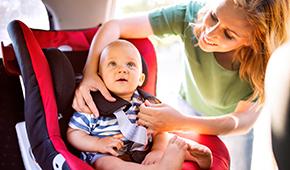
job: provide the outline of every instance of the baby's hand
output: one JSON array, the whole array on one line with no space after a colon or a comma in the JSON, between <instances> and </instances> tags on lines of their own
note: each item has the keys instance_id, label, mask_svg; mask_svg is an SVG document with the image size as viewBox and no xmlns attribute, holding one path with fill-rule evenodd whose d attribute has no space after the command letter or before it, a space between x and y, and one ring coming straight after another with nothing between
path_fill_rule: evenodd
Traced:
<instances>
[{"instance_id":1,"label":"baby's hand","mask_svg":"<svg viewBox=\"0 0 290 170\"><path fill-rule=\"evenodd\" d=\"M153 150L149 153L148 153L142 163L143 165L147 165L159 163L162 157L164 152L160 150Z\"/></svg>"},{"instance_id":2,"label":"baby's hand","mask_svg":"<svg viewBox=\"0 0 290 170\"><path fill-rule=\"evenodd\" d=\"M96 149L97 147L97 152L104 153L108 153L114 156L118 156L118 155L117 151L121 149L124 145L123 141L121 140L119 136L112 136L114 137L110 137L98 138L97 140L97 144Z\"/></svg>"}]
</instances>

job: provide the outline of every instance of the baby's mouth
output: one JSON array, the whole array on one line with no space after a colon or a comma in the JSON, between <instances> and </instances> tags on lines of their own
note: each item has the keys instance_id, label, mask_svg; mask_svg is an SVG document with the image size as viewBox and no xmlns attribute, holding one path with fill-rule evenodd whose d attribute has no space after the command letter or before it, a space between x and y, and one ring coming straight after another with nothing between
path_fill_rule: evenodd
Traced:
<instances>
[{"instance_id":1,"label":"baby's mouth","mask_svg":"<svg viewBox=\"0 0 290 170\"><path fill-rule=\"evenodd\" d=\"M126 82L129 81L124 78L119 78L121 79L117 79L117 82Z\"/></svg>"}]
</instances>

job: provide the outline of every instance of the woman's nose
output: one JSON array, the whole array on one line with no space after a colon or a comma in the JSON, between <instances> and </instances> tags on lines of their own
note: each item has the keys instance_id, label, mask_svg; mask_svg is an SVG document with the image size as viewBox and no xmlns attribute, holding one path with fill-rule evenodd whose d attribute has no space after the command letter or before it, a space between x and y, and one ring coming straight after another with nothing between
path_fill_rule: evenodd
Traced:
<instances>
[{"instance_id":1,"label":"woman's nose","mask_svg":"<svg viewBox=\"0 0 290 170\"><path fill-rule=\"evenodd\" d=\"M218 37L219 29L219 23L217 23L215 24L205 28L205 33L207 37L213 38L217 38Z\"/></svg>"}]
</instances>

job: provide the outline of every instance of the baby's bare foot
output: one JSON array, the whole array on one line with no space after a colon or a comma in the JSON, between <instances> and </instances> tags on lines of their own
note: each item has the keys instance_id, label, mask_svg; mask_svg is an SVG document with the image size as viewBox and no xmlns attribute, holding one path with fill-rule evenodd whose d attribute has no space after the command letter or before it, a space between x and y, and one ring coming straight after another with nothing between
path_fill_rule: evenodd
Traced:
<instances>
[{"instance_id":1,"label":"baby's bare foot","mask_svg":"<svg viewBox=\"0 0 290 170\"><path fill-rule=\"evenodd\" d=\"M211 151L207 146L194 142L188 142L188 148L187 150L190 156L187 156L186 160L187 159L197 162L200 168L205 169L209 169L211 167L212 163L212 155Z\"/></svg>"},{"instance_id":2,"label":"baby's bare foot","mask_svg":"<svg viewBox=\"0 0 290 170\"><path fill-rule=\"evenodd\" d=\"M163 170L176 170L181 169L185 158L185 154L188 146L187 145L184 140L181 139L176 136L175 136L171 138L165 151L162 159L160 162L160 169Z\"/></svg>"}]
</instances>

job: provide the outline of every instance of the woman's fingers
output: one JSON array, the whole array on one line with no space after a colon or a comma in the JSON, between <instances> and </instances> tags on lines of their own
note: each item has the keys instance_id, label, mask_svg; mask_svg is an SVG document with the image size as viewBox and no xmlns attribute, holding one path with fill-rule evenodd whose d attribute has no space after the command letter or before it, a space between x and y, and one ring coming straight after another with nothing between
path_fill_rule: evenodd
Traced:
<instances>
[{"instance_id":1,"label":"woman's fingers","mask_svg":"<svg viewBox=\"0 0 290 170\"><path fill-rule=\"evenodd\" d=\"M82 96L80 91L77 89L75 93L75 96L74 97L72 106L76 111L81 112L91 113L91 111L87 105L86 105L84 100Z\"/></svg>"},{"instance_id":2,"label":"woman's fingers","mask_svg":"<svg viewBox=\"0 0 290 170\"><path fill-rule=\"evenodd\" d=\"M91 95L91 91L95 91L99 90L104 97L109 101L115 101L116 99L112 97L102 80L97 74L91 74L84 77L80 85L75 92L75 95L73 101L73 108L77 111L79 112L92 113L97 116L99 116L99 112L95 104Z\"/></svg>"},{"instance_id":3,"label":"woman's fingers","mask_svg":"<svg viewBox=\"0 0 290 170\"><path fill-rule=\"evenodd\" d=\"M98 75L89 75L91 76L86 76L90 78L84 78L81 83L79 87L77 89L75 93L75 96L73 100L73 107L76 111L88 113L92 113L96 115L97 116L99 116L99 113L97 108L93 100L90 92L99 90L104 97L109 101L115 101L115 98L113 98L102 81Z\"/></svg>"},{"instance_id":4,"label":"woman's fingers","mask_svg":"<svg viewBox=\"0 0 290 170\"><path fill-rule=\"evenodd\" d=\"M138 114L138 121L137 123L146 127L154 130L155 128L154 124L155 124L156 119L156 115L158 115L159 104L145 103L143 103L140 107L140 112Z\"/></svg>"},{"instance_id":5,"label":"woman's fingers","mask_svg":"<svg viewBox=\"0 0 290 170\"><path fill-rule=\"evenodd\" d=\"M144 114L151 115L152 115L161 108L163 108L161 107L165 105L161 103L159 104L150 103L148 100L144 100L146 101L140 105L140 112Z\"/></svg>"},{"instance_id":6,"label":"woman's fingers","mask_svg":"<svg viewBox=\"0 0 290 170\"><path fill-rule=\"evenodd\" d=\"M152 124L149 122L145 120L139 119L137 123L138 123L138 124L151 129L152 128Z\"/></svg>"},{"instance_id":7,"label":"woman's fingers","mask_svg":"<svg viewBox=\"0 0 290 170\"><path fill-rule=\"evenodd\" d=\"M150 115L155 113L150 113L153 111L148 110L143 110L142 112L140 108L140 111L137 116L138 116L139 121L140 119L144 121L149 121L149 122L154 118Z\"/></svg>"},{"instance_id":8,"label":"woman's fingers","mask_svg":"<svg viewBox=\"0 0 290 170\"><path fill-rule=\"evenodd\" d=\"M152 106L152 102L151 104L148 100L145 100L144 104L146 104L144 105L148 107Z\"/></svg>"},{"instance_id":9,"label":"woman's fingers","mask_svg":"<svg viewBox=\"0 0 290 170\"><path fill-rule=\"evenodd\" d=\"M140 106L140 111L138 115L146 115L151 116L152 112L153 111L151 111L154 106L153 105L149 106L146 106L145 102L144 104L143 102Z\"/></svg>"},{"instance_id":10,"label":"woman's fingers","mask_svg":"<svg viewBox=\"0 0 290 170\"><path fill-rule=\"evenodd\" d=\"M93 101L90 91L91 90L83 90L82 92L82 96L85 102L84 105L87 105L89 107L90 111L89 113L92 113L98 117L99 115L98 109L97 108L94 102Z\"/></svg>"},{"instance_id":11,"label":"woman's fingers","mask_svg":"<svg viewBox=\"0 0 290 170\"><path fill-rule=\"evenodd\" d=\"M105 98L107 100L113 102L117 100L113 97L111 95L106 87L103 82L98 83L101 84L102 84L102 85L98 87L98 88L101 93Z\"/></svg>"},{"instance_id":12,"label":"woman's fingers","mask_svg":"<svg viewBox=\"0 0 290 170\"><path fill-rule=\"evenodd\" d=\"M161 103L162 104L151 104L150 106L146 106L146 104L142 104L140 107L140 112L138 113L139 123L144 125L154 130L159 131L170 131L174 129L179 127L183 122L181 121L182 115L177 111L173 108L165 104Z\"/></svg>"}]
</instances>

